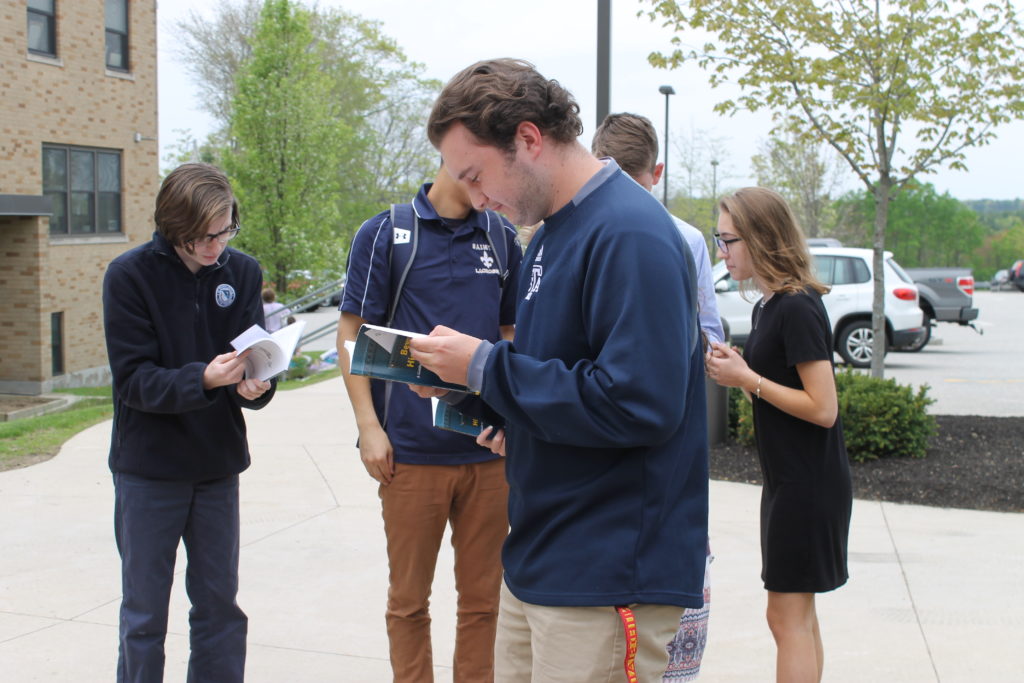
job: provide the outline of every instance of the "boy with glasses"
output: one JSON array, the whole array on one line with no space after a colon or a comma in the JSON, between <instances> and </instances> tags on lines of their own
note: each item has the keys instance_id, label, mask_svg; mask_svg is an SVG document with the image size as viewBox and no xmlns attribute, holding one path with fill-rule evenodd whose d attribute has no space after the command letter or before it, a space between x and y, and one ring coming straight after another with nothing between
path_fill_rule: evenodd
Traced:
<instances>
[{"instance_id":1,"label":"boy with glasses","mask_svg":"<svg viewBox=\"0 0 1024 683\"><path fill-rule=\"evenodd\" d=\"M256 260L226 245L239 232L238 207L225 174L206 164L184 164L168 175L158 193L154 218L157 228L151 241L117 257L109 266L103 284L104 327L113 382L114 416L109 462L115 487L115 537L123 568L117 681L162 681L169 600L178 543L183 540L188 556L186 587L192 606L189 616L191 650L188 679L230 683L243 681L246 649L247 618L237 604L239 545L239 475L250 463L242 407L257 409L266 405L274 394L275 383L243 378L245 355L230 350L230 340L254 324L264 324L261 301L262 273Z\"/></svg>"}]
</instances>

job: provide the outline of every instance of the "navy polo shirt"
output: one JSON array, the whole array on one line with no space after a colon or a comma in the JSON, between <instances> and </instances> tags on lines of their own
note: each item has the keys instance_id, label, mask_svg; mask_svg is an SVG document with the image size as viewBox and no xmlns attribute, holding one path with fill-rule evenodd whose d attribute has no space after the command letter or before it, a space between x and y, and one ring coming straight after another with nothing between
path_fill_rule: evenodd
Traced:
<instances>
[{"instance_id":1,"label":"navy polo shirt","mask_svg":"<svg viewBox=\"0 0 1024 683\"><path fill-rule=\"evenodd\" d=\"M513 225L493 212L472 212L465 220L442 220L427 198L430 184L424 184L411 205L419 221L418 247L404 284L392 327L427 334L438 324L493 342L500 339L500 326L514 324L516 279L522 255ZM386 429L394 451L395 461L410 464L461 464L489 460L495 457L489 450L479 447L471 437L432 427L431 401L419 398L404 385L394 384L390 389ZM352 242L344 296L340 309L358 316L373 324L385 324L392 297L392 279L390 256L392 241L409 239L409 226L393 227L388 210L363 223ZM372 381L376 398L383 395L383 382ZM500 285L500 276L505 268L510 273L503 289ZM402 259L395 259L394 268L405 267ZM494 254L487 238L488 233L498 253Z\"/></svg>"}]
</instances>

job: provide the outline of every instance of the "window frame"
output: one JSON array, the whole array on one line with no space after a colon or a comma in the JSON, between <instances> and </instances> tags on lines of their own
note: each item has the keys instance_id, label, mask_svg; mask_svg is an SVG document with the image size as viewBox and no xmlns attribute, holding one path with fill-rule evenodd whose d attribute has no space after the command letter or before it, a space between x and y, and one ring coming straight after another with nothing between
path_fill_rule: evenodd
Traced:
<instances>
[{"instance_id":1,"label":"window frame","mask_svg":"<svg viewBox=\"0 0 1024 683\"><path fill-rule=\"evenodd\" d=\"M26 3L27 10L26 19L26 47L29 54L52 58L57 58L57 33L56 29L57 17L57 0L53 0L52 9L50 13L44 11L30 6ZM28 42L29 30L29 18L33 15L45 18L47 25L47 37L52 50L48 51L33 48Z\"/></svg>"},{"instance_id":2,"label":"window frame","mask_svg":"<svg viewBox=\"0 0 1024 683\"><path fill-rule=\"evenodd\" d=\"M53 198L53 214L50 221L49 236L55 238L88 238L124 235L124 156L122 150L71 145L42 143L42 194ZM74 189L74 165L72 161L72 153L86 153L91 155L91 190ZM52 150L63 152L63 186L57 187L47 184L46 154ZM72 211L75 195L88 194L90 231L77 231L73 229L74 218ZM102 187L100 169L101 155L108 155L117 159L116 192ZM101 218L110 218L104 208L116 206L116 211L117 230L100 230ZM109 202L110 195L116 195L114 203ZM59 219L64 225L54 224Z\"/></svg>"},{"instance_id":3,"label":"window frame","mask_svg":"<svg viewBox=\"0 0 1024 683\"><path fill-rule=\"evenodd\" d=\"M129 73L131 68L130 51L130 3L126 0L116 0L123 3L124 19L124 31L110 27L106 10L109 0L104 0L105 15L104 20L104 59L106 68L113 71ZM111 64L109 60L110 52L109 48L111 36L118 36L122 41L123 64Z\"/></svg>"}]
</instances>

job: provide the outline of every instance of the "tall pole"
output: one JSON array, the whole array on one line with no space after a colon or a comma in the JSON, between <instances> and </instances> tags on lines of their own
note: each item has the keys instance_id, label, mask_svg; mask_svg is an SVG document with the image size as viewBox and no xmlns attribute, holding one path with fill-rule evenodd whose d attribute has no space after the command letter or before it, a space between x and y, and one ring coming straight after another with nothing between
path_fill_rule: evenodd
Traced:
<instances>
[{"instance_id":1,"label":"tall pole","mask_svg":"<svg viewBox=\"0 0 1024 683\"><path fill-rule=\"evenodd\" d=\"M668 208L669 168L669 97L675 94L674 88L669 85L663 85L659 87L659 92L665 95L665 131L664 136L663 185L663 205Z\"/></svg>"},{"instance_id":2,"label":"tall pole","mask_svg":"<svg viewBox=\"0 0 1024 683\"><path fill-rule=\"evenodd\" d=\"M596 108L597 118L595 128L599 127L610 112L610 68L611 0L598 0L598 11L597 60L597 83L596 91L597 95Z\"/></svg>"},{"instance_id":3,"label":"tall pole","mask_svg":"<svg viewBox=\"0 0 1024 683\"><path fill-rule=\"evenodd\" d=\"M711 163L713 169L712 190L712 229L717 231L717 215L718 211L717 192L717 167L720 163L716 160L712 158Z\"/></svg>"}]
</instances>

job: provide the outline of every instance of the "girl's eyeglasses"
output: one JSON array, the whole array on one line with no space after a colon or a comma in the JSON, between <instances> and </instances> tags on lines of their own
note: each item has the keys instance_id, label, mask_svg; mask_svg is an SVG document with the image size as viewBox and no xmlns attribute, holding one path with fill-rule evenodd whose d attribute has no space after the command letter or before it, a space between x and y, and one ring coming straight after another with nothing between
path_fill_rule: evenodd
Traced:
<instances>
[{"instance_id":1,"label":"girl's eyeglasses","mask_svg":"<svg viewBox=\"0 0 1024 683\"><path fill-rule=\"evenodd\" d=\"M727 254L729 250L729 245L743 240L737 236L736 238L724 239L718 233L714 233L714 240L717 247L725 254Z\"/></svg>"}]
</instances>

